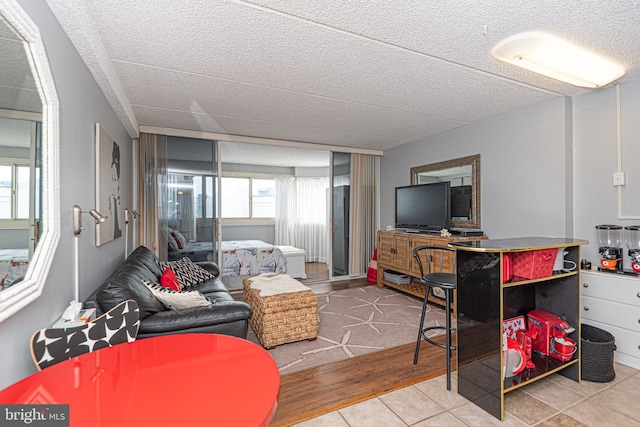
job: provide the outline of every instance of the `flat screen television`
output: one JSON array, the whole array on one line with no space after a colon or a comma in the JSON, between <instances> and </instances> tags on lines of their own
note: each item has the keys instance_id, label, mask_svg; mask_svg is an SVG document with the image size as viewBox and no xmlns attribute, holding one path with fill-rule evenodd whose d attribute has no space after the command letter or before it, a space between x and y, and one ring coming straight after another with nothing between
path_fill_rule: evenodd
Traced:
<instances>
[{"instance_id":1,"label":"flat screen television","mask_svg":"<svg viewBox=\"0 0 640 427\"><path fill-rule=\"evenodd\" d=\"M450 182L436 182L438 183L425 184L401 187L396 188L395 198L396 228L421 231L439 231L444 228L449 229L451 221L451 207Z\"/></svg>"}]
</instances>

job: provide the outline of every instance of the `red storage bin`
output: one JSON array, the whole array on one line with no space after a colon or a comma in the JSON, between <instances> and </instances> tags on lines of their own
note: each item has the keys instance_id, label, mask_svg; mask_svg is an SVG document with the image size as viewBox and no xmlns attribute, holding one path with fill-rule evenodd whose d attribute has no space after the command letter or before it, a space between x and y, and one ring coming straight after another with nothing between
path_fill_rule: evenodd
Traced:
<instances>
[{"instance_id":1,"label":"red storage bin","mask_svg":"<svg viewBox=\"0 0 640 427\"><path fill-rule=\"evenodd\" d=\"M558 248L552 248L529 251L517 252L513 253L513 275L516 276L527 279L533 279L551 276L553 271L555 260L557 254Z\"/></svg>"},{"instance_id":2,"label":"red storage bin","mask_svg":"<svg viewBox=\"0 0 640 427\"><path fill-rule=\"evenodd\" d=\"M377 283L377 249L374 249L374 253L372 259L369 264L367 274L367 281L371 283Z\"/></svg>"}]
</instances>

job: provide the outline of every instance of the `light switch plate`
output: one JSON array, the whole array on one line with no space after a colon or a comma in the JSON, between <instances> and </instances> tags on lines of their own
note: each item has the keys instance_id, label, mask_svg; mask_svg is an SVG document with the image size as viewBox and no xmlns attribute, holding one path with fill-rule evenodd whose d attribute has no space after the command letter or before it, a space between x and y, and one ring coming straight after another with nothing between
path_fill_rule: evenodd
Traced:
<instances>
[{"instance_id":1,"label":"light switch plate","mask_svg":"<svg viewBox=\"0 0 640 427\"><path fill-rule=\"evenodd\" d=\"M621 186L625 185L625 172L615 172L617 173L613 173L613 185L616 186Z\"/></svg>"}]
</instances>

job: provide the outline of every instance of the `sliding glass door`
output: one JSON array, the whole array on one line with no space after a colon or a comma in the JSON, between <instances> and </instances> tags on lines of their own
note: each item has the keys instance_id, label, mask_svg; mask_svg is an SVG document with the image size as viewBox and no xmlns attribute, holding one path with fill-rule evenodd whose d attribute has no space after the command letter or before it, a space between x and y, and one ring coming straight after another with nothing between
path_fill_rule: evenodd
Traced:
<instances>
[{"instance_id":1,"label":"sliding glass door","mask_svg":"<svg viewBox=\"0 0 640 427\"><path fill-rule=\"evenodd\" d=\"M332 175L331 198L332 201L331 206L332 266L331 271L333 277L338 276L346 276L349 272L349 246L350 224L349 218L350 196L350 163L351 155L348 153L341 153L333 152L331 164Z\"/></svg>"},{"instance_id":2,"label":"sliding glass door","mask_svg":"<svg viewBox=\"0 0 640 427\"><path fill-rule=\"evenodd\" d=\"M186 256L194 261L217 261L218 257L216 240L217 208L217 176L216 141L171 137L167 137L167 173L166 204L157 208L163 210L167 219L168 260L176 260Z\"/></svg>"}]
</instances>

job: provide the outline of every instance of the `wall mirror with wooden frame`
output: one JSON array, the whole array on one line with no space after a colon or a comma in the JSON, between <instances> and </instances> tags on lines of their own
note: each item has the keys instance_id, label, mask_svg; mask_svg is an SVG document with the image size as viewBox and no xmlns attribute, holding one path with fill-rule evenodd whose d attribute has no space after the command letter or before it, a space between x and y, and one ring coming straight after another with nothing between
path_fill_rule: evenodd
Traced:
<instances>
[{"instance_id":1,"label":"wall mirror with wooden frame","mask_svg":"<svg viewBox=\"0 0 640 427\"><path fill-rule=\"evenodd\" d=\"M446 181L451 183L451 228L481 228L481 212L480 159L480 154L428 164L414 167L410 169L412 185Z\"/></svg>"}]
</instances>

